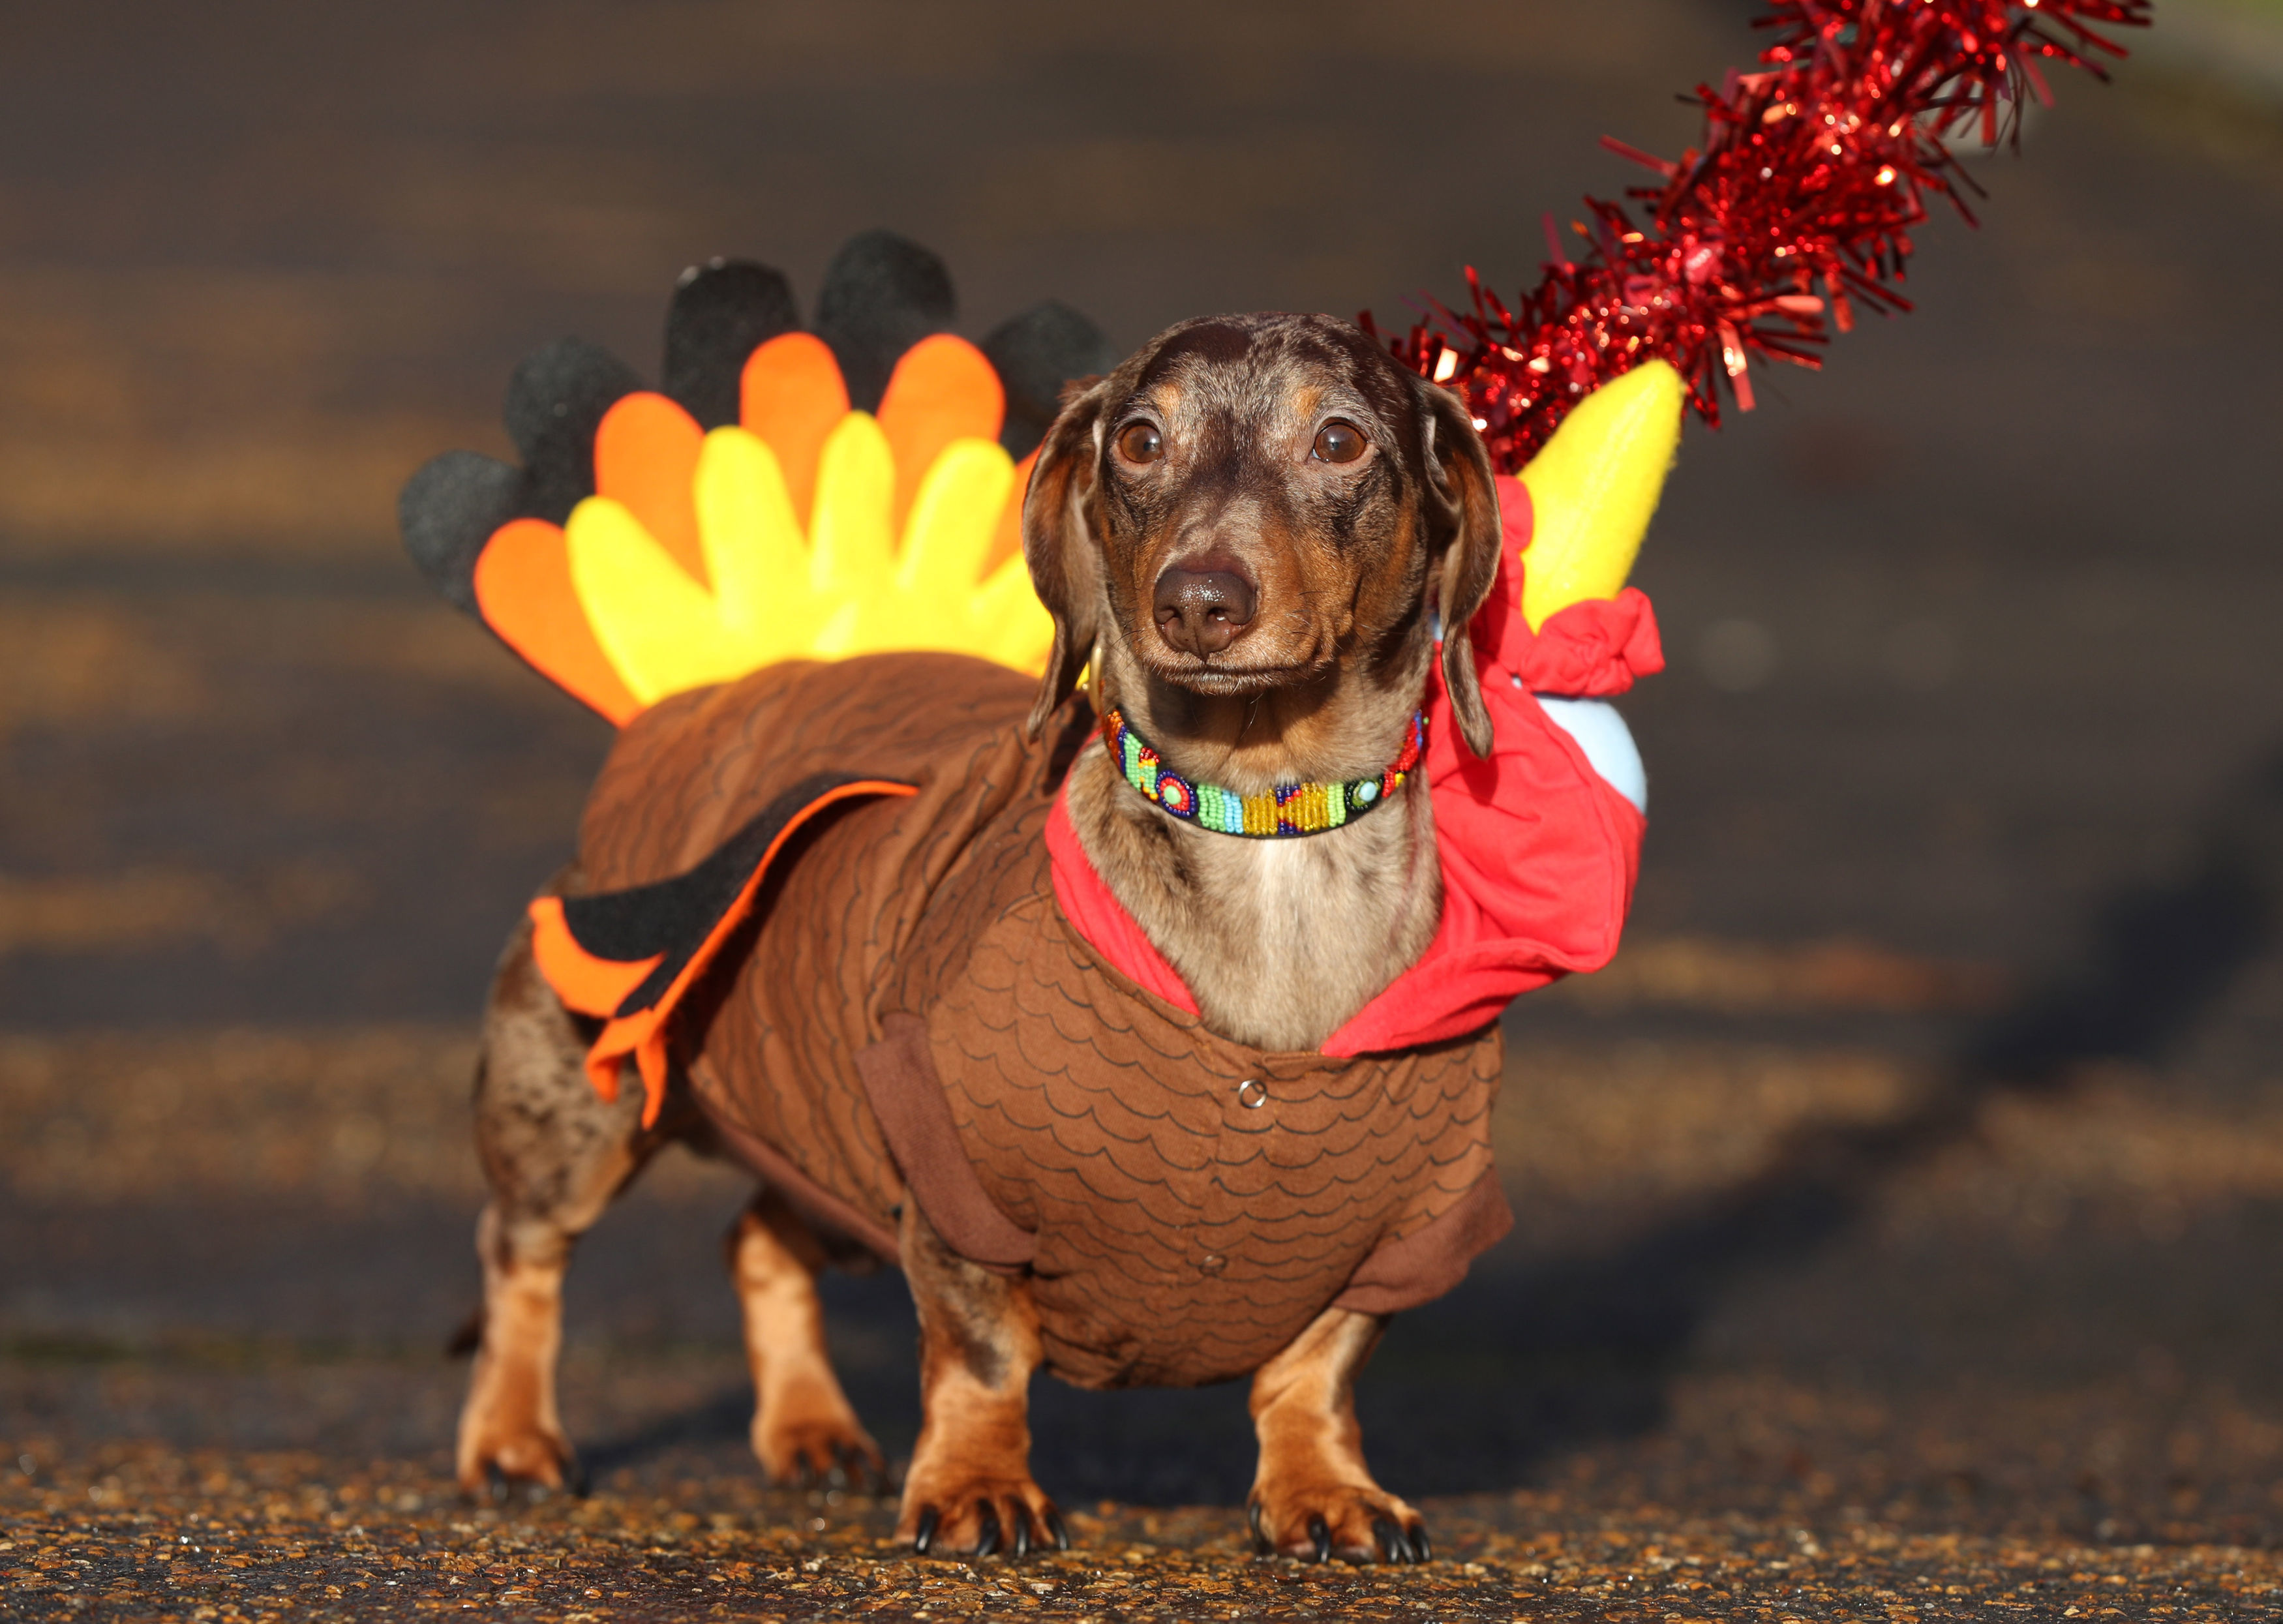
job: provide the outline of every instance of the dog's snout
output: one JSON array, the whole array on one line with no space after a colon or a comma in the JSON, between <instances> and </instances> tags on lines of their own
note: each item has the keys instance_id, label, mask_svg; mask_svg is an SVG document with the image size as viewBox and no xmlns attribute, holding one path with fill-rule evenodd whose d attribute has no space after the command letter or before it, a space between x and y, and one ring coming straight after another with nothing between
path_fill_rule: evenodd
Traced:
<instances>
[{"instance_id":1,"label":"dog's snout","mask_svg":"<svg viewBox=\"0 0 2283 1624\"><path fill-rule=\"evenodd\" d=\"M1226 568L1195 569L1176 565L1166 568L1157 579L1153 597L1155 620L1165 641L1176 649L1201 657L1226 649L1254 619L1258 602L1257 588L1243 573Z\"/></svg>"}]
</instances>

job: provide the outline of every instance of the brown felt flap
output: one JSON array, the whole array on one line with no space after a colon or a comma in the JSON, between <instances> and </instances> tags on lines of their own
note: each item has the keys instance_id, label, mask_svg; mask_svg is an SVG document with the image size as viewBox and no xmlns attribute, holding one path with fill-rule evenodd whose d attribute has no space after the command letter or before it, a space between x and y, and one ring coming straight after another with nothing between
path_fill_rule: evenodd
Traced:
<instances>
[{"instance_id":1,"label":"brown felt flap","mask_svg":"<svg viewBox=\"0 0 2283 1624\"><path fill-rule=\"evenodd\" d=\"M1461 1282L1473 1258L1504 1237L1513 1227L1514 1216L1494 1169L1485 1171L1458 1203L1412 1234L1380 1246L1365 1259L1333 1306L1364 1313L1390 1314L1416 1307L1442 1296Z\"/></svg>"},{"instance_id":2,"label":"brown felt flap","mask_svg":"<svg viewBox=\"0 0 2283 1624\"><path fill-rule=\"evenodd\" d=\"M900 1260L896 1232L823 1187L800 1170L788 1157L729 1115L709 1112L711 1124L730 1149L768 1185L814 1222L842 1232L872 1250L884 1263L895 1263Z\"/></svg>"},{"instance_id":3,"label":"brown felt flap","mask_svg":"<svg viewBox=\"0 0 2283 1624\"><path fill-rule=\"evenodd\" d=\"M960 1142L957 1128L929 1050L926 1023L916 1015L897 1012L882 1017L883 1040L859 1052L855 1061L880 1127L911 1194L945 1243L967 1260L1000 1271L1018 1270L1031 1263L1036 1249L1035 1236L1014 1224L990 1199Z\"/></svg>"}]
</instances>

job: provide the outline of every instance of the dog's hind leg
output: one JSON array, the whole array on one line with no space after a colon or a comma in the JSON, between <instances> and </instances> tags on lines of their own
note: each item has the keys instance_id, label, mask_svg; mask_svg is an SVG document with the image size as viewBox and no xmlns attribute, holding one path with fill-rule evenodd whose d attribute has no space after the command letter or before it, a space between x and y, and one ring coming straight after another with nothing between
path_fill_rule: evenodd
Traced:
<instances>
[{"instance_id":1,"label":"dog's hind leg","mask_svg":"<svg viewBox=\"0 0 2283 1624\"><path fill-rule=\"evenodd\" d=\"M576 1460L562 1427L555 1396L563 1282L574 1243L674 1129L642 1130L640 1086L623 1088L615 1103L600 1100L582 1070L589 1032L560 1004L533 963L527 923L509 944L491 991L475 1087L476 1141L491 1195L477 1227L484 1289L481 1334L457 1434L456 1476L465 1492L480 1494L491 1474L557 1488L580 1488Z\"/></svg>"},{"instance_id":2,"label":"dog's hind leg","mask_svg":"<svg viewBox=\"0 0 2283 1624\"><path fill-rule=\"evenodd\" d=\"M728 1239L728 1263L743 1311L746 1351L758 1399L751 1433L753 1451L771 1480L780 1482L850 1481L860 1487L887 1484L884 1457L858 1420L830 1365L816 1277L829 1259L828 1250L800 1216L773 1192L763 1189L742 1214Z\"/></svg>"},{"instance_id":3,"label":"dog's hind leg","mask_svg":"<svg viewBox=\"0 0 2283 1624\"><path fill-rule=\"evenodd\" d=\"M1028 1465L1027 1386L1042 1356L1037 1314L1026 1281L1000 1277L949 1252L912 1201L906 1201L900 1239L901 1259L920 1319L923 1421L903 1492L897 1535L922 1552L1023 1555L1048 1542L1067 1549L1069 1540L1060 1515L1032 1479Z\"/></svg>"},{"instance_id":4,"label":"dog's hind leg","mask_svg":"<svg viewBox=\"0 0 2283 1624\"><path fill-rule=\"evenodd\" d=\"M1385 1328L1385 1318L1335 1308L1327 1309L1255 1376L1250 1404L1260 1446L1258 1472L1248 1504L1256 1543L1264 1550L1322 1561L1336 1555L1352 1561L1424 1562L1432 1555L1422 1520L1407 1504L1381 1489L1366 1466L1353 1404L1353 1383Z\"/></svg>"}]
</instances>

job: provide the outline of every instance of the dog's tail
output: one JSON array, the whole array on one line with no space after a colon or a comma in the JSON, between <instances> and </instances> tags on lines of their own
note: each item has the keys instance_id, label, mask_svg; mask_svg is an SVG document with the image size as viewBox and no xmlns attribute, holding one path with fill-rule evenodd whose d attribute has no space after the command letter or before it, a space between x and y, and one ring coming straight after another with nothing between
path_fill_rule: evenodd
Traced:
<instances>
[{"instance_id":1,"label":"dog's tail","mask_svg":"<svg viewBox=\"0 0 2283 1624\"><path fill-rule=\"evenodd\" d=\"M1052 635L1020 556L1019 516L1027 467L1068 379L1105 370L1116 361L1093 322L1058 303L1041 304L998 328L979 348L952 334L953 288L940 260L909 240L876 230L846 244L829 269L811 330L803 330L784 276L754 263L720 260L684 274L668 312L662 388L653 392L609 353L573 338L542 347L515 372L504 416L523 465L456 451L424 465L401 492L399 519L407 548L438 589L560 687L620 725L666 696L783 661L918 648L969 653L1030 672L1042 665Z\"/></svg>"}]
</instances>

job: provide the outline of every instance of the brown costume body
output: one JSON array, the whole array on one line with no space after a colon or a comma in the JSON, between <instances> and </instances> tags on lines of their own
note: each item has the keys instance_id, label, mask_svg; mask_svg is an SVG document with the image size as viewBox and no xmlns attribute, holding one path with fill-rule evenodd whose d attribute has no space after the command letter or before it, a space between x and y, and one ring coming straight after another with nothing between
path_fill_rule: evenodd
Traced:
<instances>
[{"instance_id":1,"label":"brown costume body","mask_svg":"<svg viewBox=\"0 0 2283 1624\"><path fill-rule=\"evenodd\" d=\"M892 1259L899 1208L910 1198L957 1255L1001 1271L1029 1274L1048 1366L1079 1385L1193 1384L1251 1373L1290 1344L1329 1304L1385 1315L1440 1295L1510 1222L1490 1166L1489 1119L1501 1063L1497 1029L1419 1052L1352 1058L1261 1053L1222 1039L1101 962L1056 906L1043 828L1074 744L1093 750L1084 711L1027 743L1032 681L961 656L908 654L770 667L735 684L669 699L627 728L591 799L580 837L583 889L603 892L651 883L690 868L776 796L816 771L854 772L918 784L916 796L859 804L835 814L779 861L756 913L678 1013L674 1056L721 1135L796 1205Z\"/></svg>"}]
</instances>

